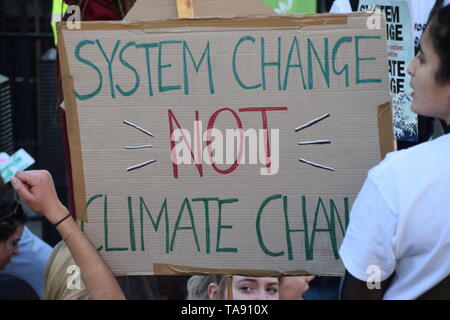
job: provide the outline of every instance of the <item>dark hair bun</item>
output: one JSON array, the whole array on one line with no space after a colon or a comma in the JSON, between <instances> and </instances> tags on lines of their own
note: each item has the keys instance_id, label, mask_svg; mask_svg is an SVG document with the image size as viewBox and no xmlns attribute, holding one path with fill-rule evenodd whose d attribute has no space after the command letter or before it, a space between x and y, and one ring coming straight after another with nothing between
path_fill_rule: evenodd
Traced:
<instances>
[{"instance_id":1,"label":"dark hair bun","mask_svg":"<svg viewBox=\"0 0 450 320\"><path fill-rule=\"evenodd\" d=\"M429 31L430 37L434 48L440 59L440 65L438 70L436 73L436 80L444 84L450 83L450 5L447 5L438 11L431 21L429 25L430 30Z\"/></svg>"},{"instance_id":2,"label":"dark hair bun","mask_svg":"<svg viewBox=\"0 0 450 320\"><path fill-rule=\"evenodd\" d=\"M23 209L21 204L15 200L15 196L14 191L10 185L4 184L0 176L0 241L3 241L9 238L16 231L19 224L25 224L26 220L26 216Z\"/></svg>"}]
</instances>

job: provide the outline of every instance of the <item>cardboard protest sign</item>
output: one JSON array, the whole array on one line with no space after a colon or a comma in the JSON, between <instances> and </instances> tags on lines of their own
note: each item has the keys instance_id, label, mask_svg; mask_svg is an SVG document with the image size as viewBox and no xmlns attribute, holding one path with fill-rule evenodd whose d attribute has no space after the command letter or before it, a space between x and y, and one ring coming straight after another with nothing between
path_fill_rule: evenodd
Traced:
<instances>
[{"instance_id":1,"label":"cardboard protest sign","mask_svg":"<svg viewBox=\"0 0 450 320\"><path fill-rule=\"evenodd\" d=\"M411 111L412 99L412 89L409 84L411 78L407 71L407 67L414 56L414 50L413 27L411 21L411 16L408 5L405 1L395 0L361 0L359 4L359 10L373 12L379 11L385 13L386 19L387 44L390 81L390 89L392 97L392 103L394 115L394 130L396 139L404 141L417 141L418 135L418 131L417 114ZM373 27L379 27L381 24L377 17L372 17Z\"/></svg>"},{"instance_id":2,"label":"cardboard protest sign","mask_svg":"<svg viewBox=\"0 0 450 320\"><path fill-rule=\"evenodd\" d=\"M74 183L77 217L88 221L81 225L116 274L161 274L207 272L235 273L256 275L286 273L342 274L343 269L337 252L348 223L350 208L370 168L380 161L382 153L392 149L392 127L381 122L389 112L385 31L366 28L367 14L329 15L219 19L187 19L135 23L115 22L82 22L80 30L69 30L63 25L59 26L59 47Z\"/></svg>"}]
</instances>

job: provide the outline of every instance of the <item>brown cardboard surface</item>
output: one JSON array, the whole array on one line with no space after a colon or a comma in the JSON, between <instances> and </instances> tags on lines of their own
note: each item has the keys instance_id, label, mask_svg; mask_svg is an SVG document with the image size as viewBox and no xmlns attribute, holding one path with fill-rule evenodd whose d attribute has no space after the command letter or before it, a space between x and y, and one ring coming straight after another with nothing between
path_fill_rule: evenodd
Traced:
<instances>
[{"instance_id":1,"label":"brown cardboard surface","mask_svg":"<svg viewBox=\"0 0 450 320\"><path fill-rule=\"evenodd\" d=\"M61 105L67 113L66 124L68 132L68 137L70 146L72 174L73 180L73 188L75 196L74 199L76 211L76 217L82 221L88 222L88 218L86 212L86 196L84 174L78 174L84 172L83 167L82 150L81 148L78 116L76 108L76 103L72 88L74 87L73 83L73 79L69 71L61 74L65 102ZM67 63L68 62L67 53L61 29L61 22L57 26L58 36L60 40L58 45L59 59L60 65L62 70L71 70Z\"/></svg>"},{"instance_id":2,"label":"brown cardboard surface","mask_svg":"<svg viewBox=\"0 0 450 320\"><path fill-rule=\"evenodd\" d=\"M309 272L301 270L279 272L279 271L270 270L248 269L249 270L241 269L215 269L196 267L183 266L162 264L157 264L157 263L153 265L153 270L155 275L198 275L217 274L230 275L253 276L263 277L290 276L306 276L311 275Z\"/></svg>"},{"instance_id":3,"label":"brown cardboard surface","mask_svg":"<svg viewBox=\"0 0 450 320\"><path fill-rule=\"evenodd\" d=\"M260 0L173 0L138 0L123 21L136 21L159 20L179 18L197 17L230 16L263 15L270 15L276 13Z\"/></svg>"},{"instance_id":4,"label":"brown cardboard surface","mask_svg":"<svg viewBox=\"0 0 450 320\"><path fill-rule=\"evenodd\" d=\"M386 65L385 34L382 30L367 30L366 25L367 14L331 15L188 19L136 23L114 22L83 22L81 30L60 29L61 63L69 130L77 210L86 210L90 220L82 227L116 274L171 274L175 272L245 272L259 274L294 274L341 275L344 269L337 255L351 206L370 168L380 161L380 154L387 151L391 126L382 125L386 112L379 114L379 106L389 100ZM207 154L207 143L195 134L203 133L211 122L219 130L233 129L241 122L244 129L254 130L259 140L254 140L260 153L256 164L248 163L250 145L246 146L244 164L217 164L216 169L204 159L196 163L175 165L170 157L189 159ZM267 142L260 130L267 117L271 143L279 142L279 154L275 145L270 154L275 172L268 172L264 160ZM170 141L171 131L179 126L190 131L192 155L181 140ZM329 139L329 144L297 145L301 141L315 141ZM300 158L335 169L331 171L297 160ZM152 159L157 161L133 170L127 169ZM134 149L126 146L142 146L152 143L152 148ZM194 126L195 119L202 121L202 128ZM257 108L268 108L265 114ZM302 124L311 124L296 131ZM220 156L219 148L213 154Z\"/></svg>"},{"instance_id":5,"label":"brown cardboard surface","mask_svg":"<svg viewBox=\"0 0 450 320\"><path fill-rule=\"evenodd\" d=\"M172 19L178 17L177 6L176 0L137 0L133 7L129 11L123 20L126 21L138 21L157 20Z\"/></svg>"},{"instance_id":6,"label":"brown cardboard surface","mask_svg":"<svg viewBox=\"0 0 450 320\"><path fill-rule=\"evenodd\" d=\"M107 22L102 21L96 22L82 22L82 31L105 30L116 30L120 31L133 30L148 30L172 28L187 28L188 26L192 28L263 28L276 27L280 28L287 27L295 27L297 28L322 26L328 29L330 25L338 25L344 29L352 27L347 25L348 17L360 18L364 17L365 13L354 13L349 15L337 14L296 15L282 16L248 16L229 18L220 17L204 18L170 19L169 20L157 21L122 22L111 21ZM74 29L73 32L81 32ZM182 32L182 30L178 30L175 32Z\"/></svg>"},{"instance_id":7,"label":"brown cardboard surface","mask_svg":"<svg viewBox=\"0 0 450 320\"><path fill-rule=\"evenodd\" d=\"M276 13L270 8L266 5L260 0L244 0L246 1L238 0L193 0L194 17L228 16L234 16L259 14L264 15L272 15Z\"/></svg>"},{"instance_id":8,"label":"brown cardboard surface","mask_svg":"<svg viewBox=\"0 0 450 320\"><path fill-rule=\"evenodd\" d=\"M380 145L381 159L385 158L386 154L396 149L394 142L395 140L393 134L393 121L392 106L390 102L386 103L378 107L378 121L379 131Z\"/></svg>"}]
</instances>

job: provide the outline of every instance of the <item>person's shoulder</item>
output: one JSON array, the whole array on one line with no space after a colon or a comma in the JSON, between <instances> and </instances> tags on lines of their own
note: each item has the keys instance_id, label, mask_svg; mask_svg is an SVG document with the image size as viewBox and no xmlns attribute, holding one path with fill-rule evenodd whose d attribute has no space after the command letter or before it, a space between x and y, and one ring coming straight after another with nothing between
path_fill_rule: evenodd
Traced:
<instances>
[{"instance_id":1,"label":"person's shoulder","mask_svg":"<svg viewBox=\"0 0 450 320\"><path fill-rule=\"evenodd\" d=\"M450 157L450 134L447 134L431 141L425 142L409 148L392 152L386 155L385 159L369 171L369 176L375 177L386 174L390 176L393 172L395 175L402 174L411 174L423 172L430 172L430 169L437 169L441 168L445 170L448 166L444 165Z\"/></svg>"},{"instance_id":2,"label":"person's shoulder","mask_svg":"<svg viewBox=\"0 0 450 320\"><path fill-rule=\"evenodd\" d=\"M42 258L46 259L51 254L52 248L47 243L37 236L25 225L22 236L19 243L21 252L34 255L38 253L37 258Z\"/></svg>"}]
</instances>

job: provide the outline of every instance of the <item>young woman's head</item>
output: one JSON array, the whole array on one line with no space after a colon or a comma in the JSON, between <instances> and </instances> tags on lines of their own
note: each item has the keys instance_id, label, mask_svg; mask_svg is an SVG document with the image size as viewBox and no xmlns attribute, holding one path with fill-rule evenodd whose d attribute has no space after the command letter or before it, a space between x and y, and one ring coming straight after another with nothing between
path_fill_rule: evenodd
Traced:
<instances>
[{"instance_id":1,"label":"young woman's head","mask_svg":"<svg viewBox=\"0 0 450 320\"><path fill-rule=\"evenodd\" d=\"M77 276L75 269L71 266L76 266L75 262L68 248L63 241L60 241L54 248L47 264L44 274L44 300L88 300L90 297L82 280L80 275ZM68 286L68 282L71 283L69 277L74 277L74 286Z\"/></svg>"},{"instance_id":2,"label":"young woman's head","mask_svg":"<svg viewBox=\"0 0 450 320\"><path fill-rule=\"evenodd\" d=\"M450 124L450 5L447 5L436 14L430 22L425 32L421 41L419 52L410 64L407 71L411 74L411 86L414 90L413 95L414 101L412 107L413 111L421 115L439 118Z\"/></svg>"},{"instance_id":3,"label":"young woman's head","mask_svg":"<svg viewBox=\"0 0 450 320\"><path fill-rule=\"evenodd\" d=\"M22 234L26 218L22 207L20 203L12 198L12 190L7 190L6 186L2 182L0 177L0 270L4 269L11 260L12 256L19 253L18 243Z\"/></svg>"},{"instance_id":4,"label":"young woman's head","mask_svg":"<svg viewBox=\"0 0 450 320\"><path fill-rule=\"evenodd\" d=\"M236 275L232 277L232 292L233 300L279 300L279 279L275 277L245 277ZM228 300L227 278L225 276L211 275L209 276L192 276L188 282L188 300Z\"/></svg>"}]
</instances>

